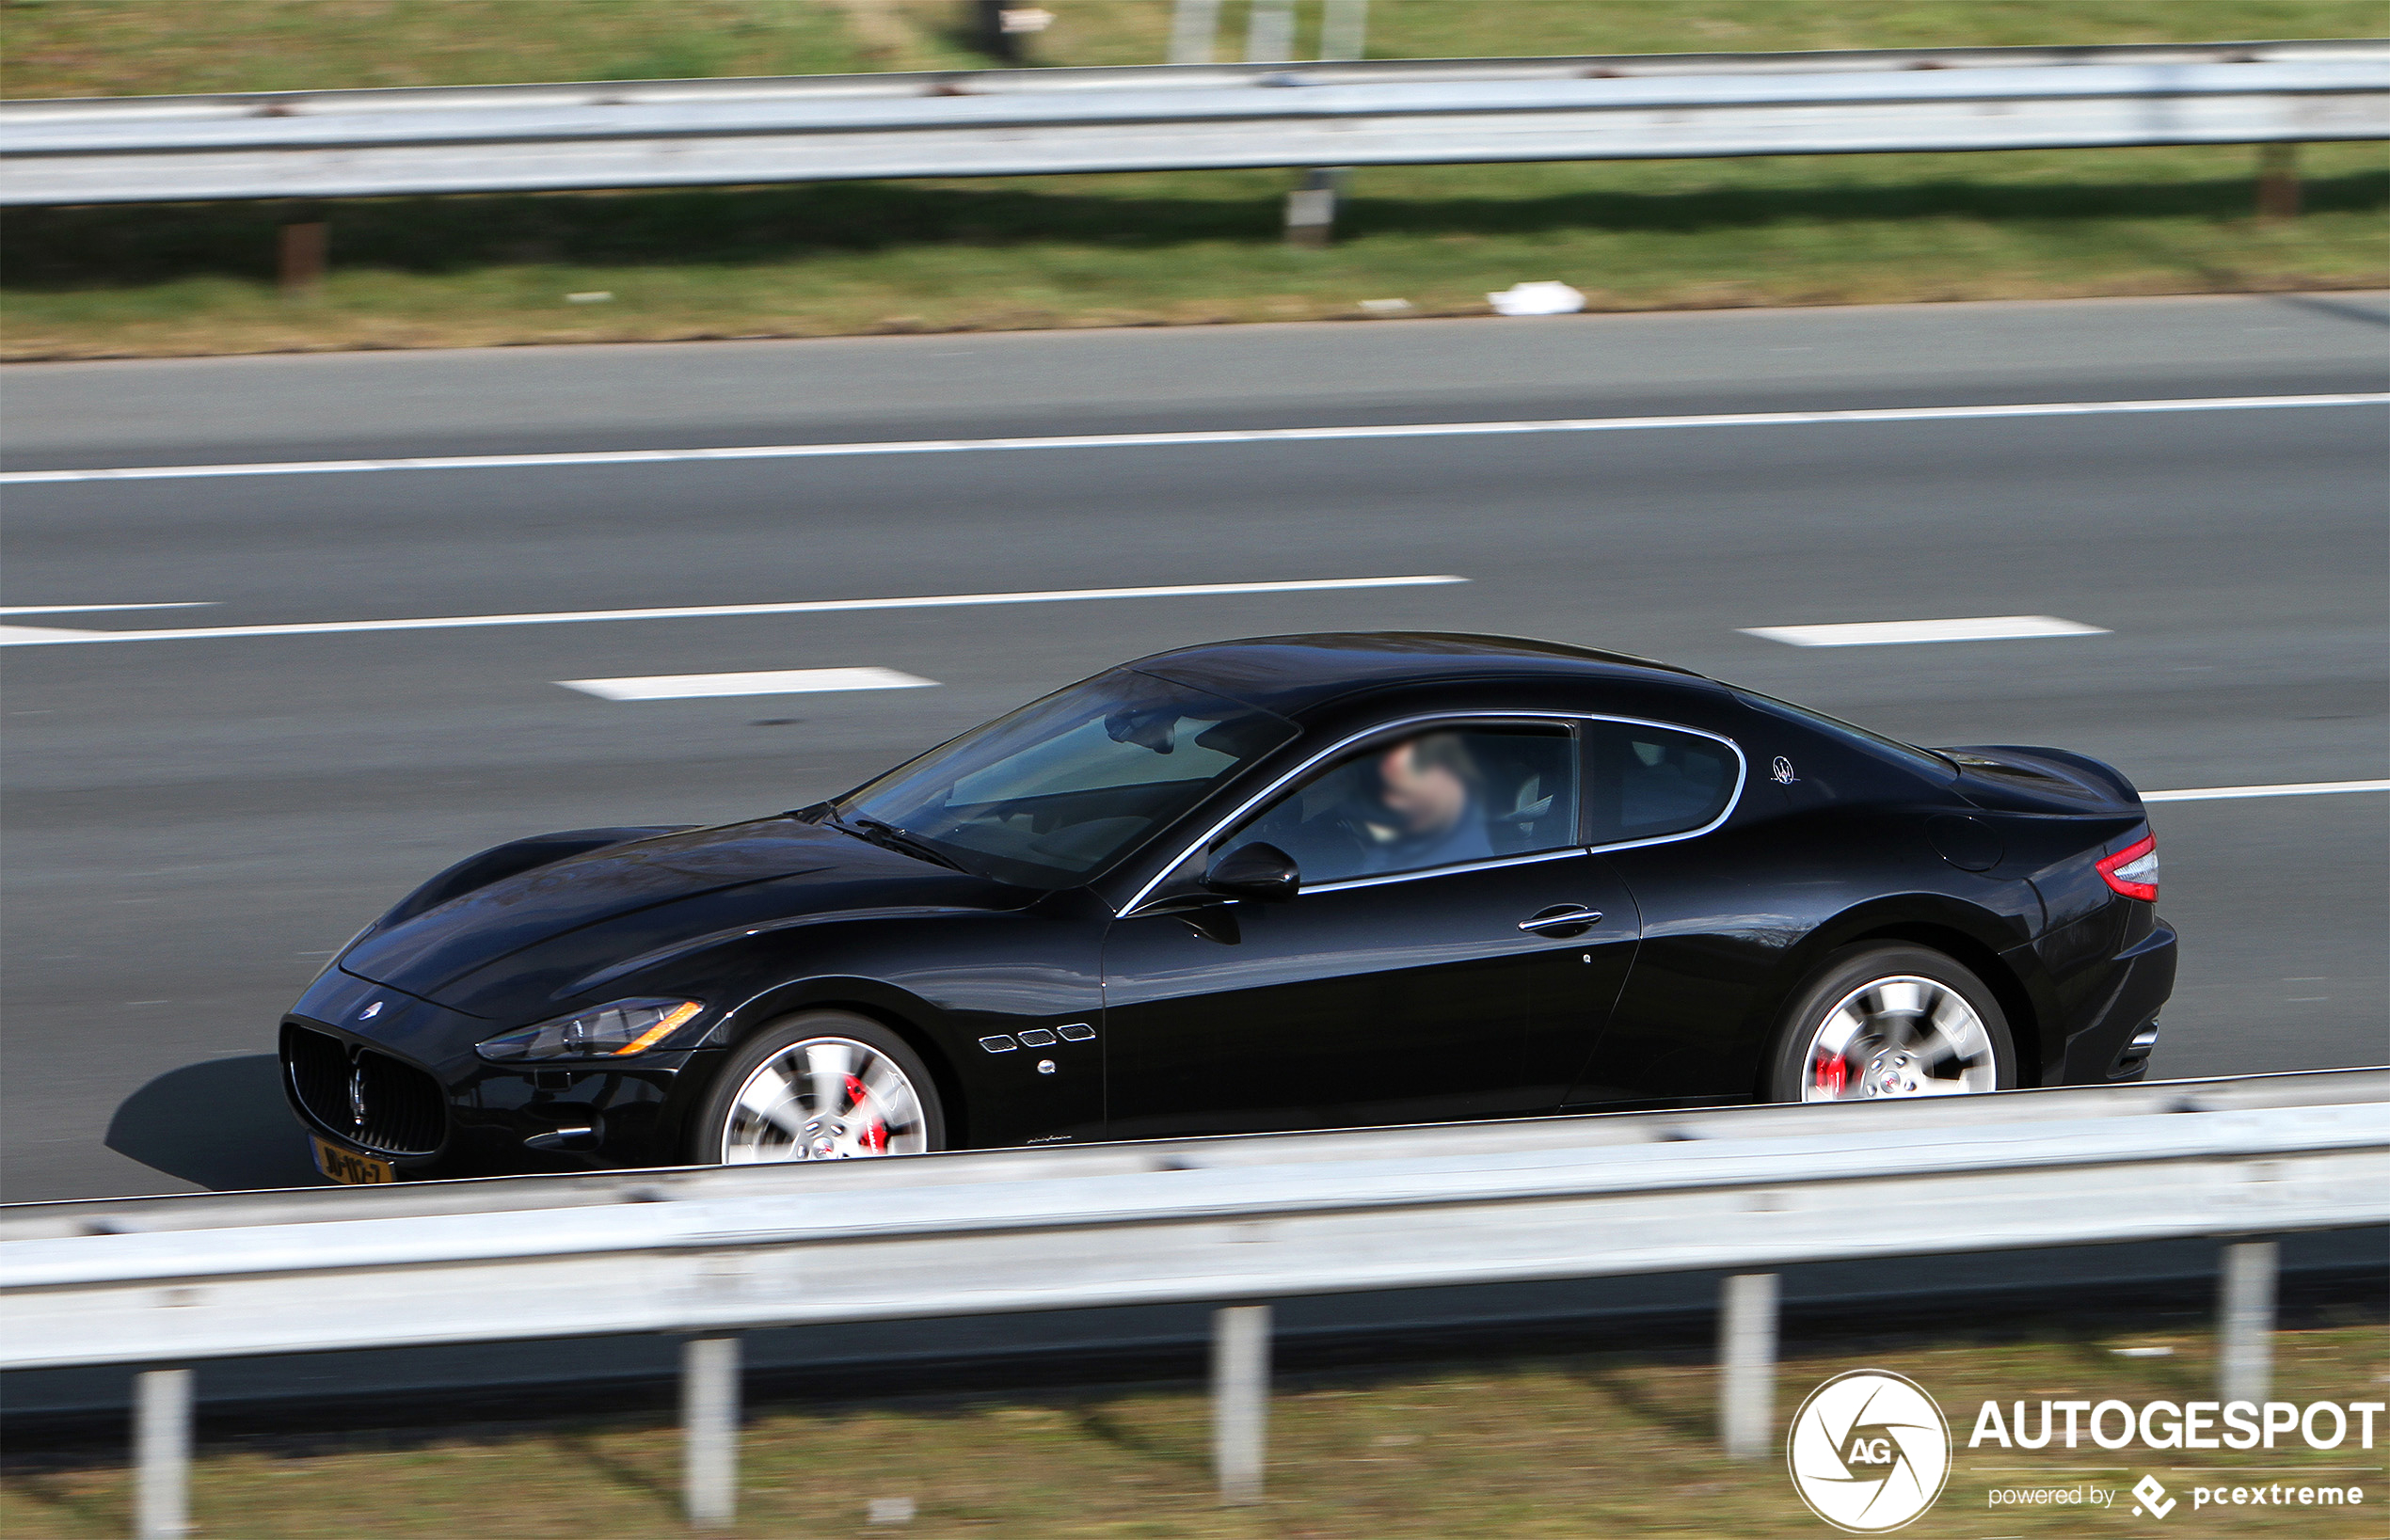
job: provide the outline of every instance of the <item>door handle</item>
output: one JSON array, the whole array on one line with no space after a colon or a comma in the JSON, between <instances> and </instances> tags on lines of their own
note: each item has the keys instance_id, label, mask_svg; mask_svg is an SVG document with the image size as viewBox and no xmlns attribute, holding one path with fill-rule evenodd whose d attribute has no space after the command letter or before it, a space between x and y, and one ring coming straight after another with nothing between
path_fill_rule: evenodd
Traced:
<instances>
[{"instance_id":1,"label":"door handle","mask_svg":"<svg viewBox=\"0 0 2390 1540\"><path fill-rule=\"evenodd\" d=\"M1581 905L1567 904L1551 907L1517 924L1521 931L1561 937L1573 936L1590 929L1603 918L1602 913Z\"/></svg>"}]
</instances>

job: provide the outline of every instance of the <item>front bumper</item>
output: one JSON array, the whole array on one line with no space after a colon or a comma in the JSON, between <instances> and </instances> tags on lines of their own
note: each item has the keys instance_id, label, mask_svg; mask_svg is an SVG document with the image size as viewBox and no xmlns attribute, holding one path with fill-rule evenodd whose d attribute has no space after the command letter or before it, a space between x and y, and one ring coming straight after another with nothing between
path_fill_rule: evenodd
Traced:
<instances>
[{"instance_id":1,"label":"front bumper","mask_svg":"<svg viewBox=\"0 0 2390 1540\"><path fill-rule=\"evenodd\" d=\"M2068 1037L2059 1083L2073 1085L2131 1082L2144 1078L2158 1037L2158 1014L2171 995L2177 968L2178 935L2162 918L2153 916L2149 931L2127 945L2114 959L2115 977L2106 999L2085 1026Z\"/></svg>"},{"instance_id":2,"label":"front bumper","mask_svg":"<svg viewBox=\"0 0 2390 1540\"><path fill-rule=\"evenodd\" d=\"M635 1065L595 1062L519 1066L488 1064L473 1052L472 1043L494 1034L494 1024L335 971L318 981L282 1023L282 1088L301 1123L331 1142L390 1161L408 1178L678 1164L680 1109L719 1054L718 1050L643 1055Z\"/></svg>"}]
</instances>

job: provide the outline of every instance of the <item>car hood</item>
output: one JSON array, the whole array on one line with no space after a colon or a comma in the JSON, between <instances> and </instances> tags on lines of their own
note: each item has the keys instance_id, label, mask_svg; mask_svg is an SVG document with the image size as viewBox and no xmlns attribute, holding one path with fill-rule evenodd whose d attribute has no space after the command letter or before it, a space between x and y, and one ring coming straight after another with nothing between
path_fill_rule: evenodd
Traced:
<instances>
[{"instance_id":1,"label":"car hood","mask_svg":"<svg viewBox=\"0 0 2390 1540\"><path fill-rule=\"evenodd\" d=\"M345 973L467 1012L499 982L518 970L534 971L553 992L617 962L739 928L856 910L1014 908L1033 896L1026 891L935 865L821 825L775 818L680 833L599 849L494 881L356 943L338 962Z\"/></svg>"}]
</instances>

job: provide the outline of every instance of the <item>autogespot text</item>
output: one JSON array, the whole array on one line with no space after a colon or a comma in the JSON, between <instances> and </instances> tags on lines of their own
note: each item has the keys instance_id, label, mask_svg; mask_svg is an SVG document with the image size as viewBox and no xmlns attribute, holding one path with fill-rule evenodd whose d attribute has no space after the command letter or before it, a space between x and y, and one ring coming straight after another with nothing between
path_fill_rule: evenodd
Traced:
<instances>
[{"instance_id":1,"label":"autogespot text","mask_svg":"<svg viewBox=\"0 0 2390 1540\"><path fill-rule=\"evenodd\" d=\"M2318 1402L2303 1406L2286 1402L2149 1401L2137 1407L2121 1400L2041 1401L2036 1422L2029 1424L2028 1403L2016 1400L2006 1416L2000 1402L1983 1401L1968 1447L2042 1449L2062 1437L2063 1449L2076 1449L2083 1437L2104 1450L2121 1450L2137 1442L2152 1450L2271 1449L2294 1432L2311 1450L2335 1450L2354 1437L2362 1449L2374 1449L2376 1416L2385 1410L2385 1402Z\"/></svg>"}]
</instances>

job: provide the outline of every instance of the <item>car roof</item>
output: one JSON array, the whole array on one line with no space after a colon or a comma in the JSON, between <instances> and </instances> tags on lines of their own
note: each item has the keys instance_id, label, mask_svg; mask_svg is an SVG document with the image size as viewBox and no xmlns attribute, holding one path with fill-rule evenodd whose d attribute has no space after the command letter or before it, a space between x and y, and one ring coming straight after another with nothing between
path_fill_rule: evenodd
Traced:
<instances>
[{"instance_id":1,"label":"car roof","mask_svg":"<svg viewBox=\"0 0 2390 1540\"><path fill-rule=\"evenodd\" d=\"M1474 677L1552 675L1556 677L1633 679L1650 683L1715 685L1694 671L1637 657L1553 642L1481 634L1400 631L1318 633L1252 638L1197 645L1156 654L1123 666L1290 717L1358 691Z\"/></svg>"}]
</instances>

